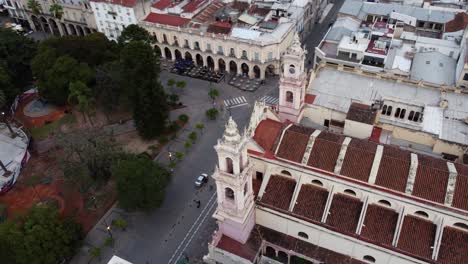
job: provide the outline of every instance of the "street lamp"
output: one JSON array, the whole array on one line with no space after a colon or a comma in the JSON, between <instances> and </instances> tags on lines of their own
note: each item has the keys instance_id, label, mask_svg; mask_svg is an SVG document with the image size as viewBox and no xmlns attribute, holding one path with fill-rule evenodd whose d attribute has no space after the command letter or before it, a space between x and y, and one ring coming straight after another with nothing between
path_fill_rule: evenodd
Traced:
<instances>
[{"instance_id":1,"label":"street lamp","mask_svg":"<svg viewBox=\"0 0 468 264\"><path fill-rule=\"evenodd\" d=\"M10 125L6 117L6 116L5 112L1 112L1 114L2 118L5 123L11 134L11 137L14 138L18 135L13 131L13 130Z\"/></svg>"},{"instance_id":2,"label":"street lamp","mask_svg":"<svg viewBox=\"0 0 468 264\"><path fill-rule=\"evenodd\" d=\"M111 230L111 227L110 226L106 226L108 227L106 228L109 235L112 240L113 238Z\"/></svg>"},{"instance_id":3,"label":"street lamp","mask_svg":"<svg viewBox=\"0 0 468 264\"><path fill-rule=\"evenodd\" d=\"M172 152L169 152L169 158L172 163Z\"/></svg>"}]
</instances>

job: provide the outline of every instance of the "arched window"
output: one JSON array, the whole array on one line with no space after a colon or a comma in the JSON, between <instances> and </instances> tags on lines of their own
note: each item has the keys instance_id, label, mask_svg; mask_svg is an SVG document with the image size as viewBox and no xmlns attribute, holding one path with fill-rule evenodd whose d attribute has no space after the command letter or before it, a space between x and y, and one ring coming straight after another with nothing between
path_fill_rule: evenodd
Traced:
<instances>
[{"instance_id":1,"label":"arched window","mask_svg":"<svg viewBox=\"0 0 468 264\"><path fill-rule=\"evenodd\" d=\"M286 175L291 176L291 173L290 172L286 170L282 170L281 173L282 174Z\"/></svg>"},{"instance_id":2,"label":"arched window","mask_svg":"<svg viewBox=\"0 0 468 264\"><path fill-rule=\"evenodd\" d=\"M467 230L468 230L468 225L463 223L455 223L454 226L457 227Z\"/></svg>"},{"instance_id":3,"label":"arched window","mask_svg":"<svg viewBox=\"0 0 468 264\"><path fill-rule=\"evenodd\" d=\"M374 257L367 255L363 257L363 260L368 262L369 263L375 263L375 261L376 261Z\"/></svg>"},{"instance_id":4,"label":"arched window","mask_svg":"<svg viewBox=\"0 0 468 264\"><path fill-rule=\"evenodd\" d=\"M388 116L390 116L392 112L392 106L388 106L386 114Z\"/></svg>"},{"instance_id":5,"label":"arched window","mask_svg":"<svg viewBox=\"0 0 468 264\"><path fill-rule=\"evenodd\" d=\"M226 158L226 172L233 174L233 162L231 158Z\"/></svg>"},{"instance_id":6,"label":"arched window","mask_svg":"<svg viewBox=\"0 0 468 264\"><path fill-rule=\"evenodd\" d=\"M312 180L312 184L319 185L319 186L323 186L323 183L321 181L317 180Z\"/></svg>"},{"instance_id":7,"label":"arched window","mask_svg":"<svg viewBox=\"0 0 468 264\"><path fill-rule=\"evenodd\" d=\"M415 113L413 112L415 111L410 111L408 118L408 120L411 120L412 122Z\"/></svg>"},{"instance_id":8,"label":"arched window","mask_svg":"<svg viewBox=\"0 0 468 264\"><path fill-rule=\"evenodd\" d=\"M167 44L168 41L167 38L166 34L163 34L163 42Z\"/></svg>"},{"instance_id":9,"label":"arched window","mask_svg":"<svg viewBox=\"0 0 468 264\"><path fill-rule=\"evenodd\" d=\"M244 50L242 52L242 58L247 59L247 52L248 51Z\"/></svg>"},{"instance_id":10,"label":"arched window","mask_svg":"<svg viewBox=\"0 0 468 264\"><path fill-rule=\"evenodd\" d=\"M153 37L153 41L158 42L157 36L153 31L152 35Z\"/></svg>"},{"instance_id":11,"label":"arched window","mask_svg":"<svg viewBox=\"0 0 468 264\"><path fill-rule=\"evenodd\" d=\"M391 207L391 203L389 201L385 200L379 200L378 203L386 206Z\"/></svg>"},{"instance_id":12,"label":"arched window","mask_svg":"<svg viewBox=\"0 0 468 264\"><path fill-rule=\"evenodd\" d=\"M354 196L356 196L356 194L353 190L347 189L343 191L345 192L344 193Z\"/></svg>"},{"instance_id":13,"label":"arched window","mask_svg":"<svg viewBox=\"0 0 468 264\"><path fill-rule=\"evenodd\" d=\"M246 183L244 187L244 197L247 193L248 189L248 184Z\"/></svg>"},{"instance_id":14,"label":"arched window","mask_svg":"<svg viewBox=\"0 0 468 264\"><path fill-rule=\"evenodd\" d=\"M406 109L402 109L400 113L400 116L398 116L402 119L404 119L406 113Z\"/></svg>"},{"instance_id":15,"label":"arched window","mask_svg":"<svg viewBox=\"0 0 468 264\"><path fill-rule=\"evenodd\" d=\"M399 108L397 108L394 116L397 117L399 117L401 109Z\"/></svg>"},{"instance_id":16,"label":"arched window","mask_svg":"<svg viewBox=\"0 0 468 264\"><path fill-rule=\"evenodd\" d=\"M234 200L235 196L234 195L234 191L230 188L225 188L225 195L226 199L230 200Z\"/></svg>"},{"instance_id":17,"label":"arched window","mask_svg":"<svg viewBox=\"0 0 468 264\"><path fill-rule=\"evenodd\" d=\"M291 68L295 68L295 65L291 64L289 67Z\"/></svg>"},{"instance_id":18,"label":"arched window","mask_svg":"<svg viewBox=\"0 0 468 264\"><path fill-rule=\"evenodd\" d=\"M418 122L420 117L420 113L418 112L416 112L413 119L414 122Z\"/></svg>"},{"instance_id":19,"label":"arched window","mask_svg":"<svg viewBox=\"0 0 468 264\"><path fill-rule=\"evenodd\" d=\"M416 211L414 214L421 217L428 218L429 218L429 216L426 212L422 211Z\"/></svg>"},{"instance_id":20,"label":"arched window","mask_svg":"<svg viewBox=\"0 0 468 264\"><path fill-rule=\"evenodd\" d=\"M386 114L387 109L387 105L384 105L382 109L381 115L382 113L383 115Z\"/></svg>"},{"instance_id":21,"label":"arched window","mask_svg":"<svg viewBox=\"0 0 468 264\"><path fill-rule=\"evenodd\" d=\"M292 103L294 98L293 93L291 91L287 91L286 94L286 100L287 102L291 102Z\"/></svg>"},{"instance_id":22,"label":"arched window","mask_svg":"<svg viewBox=\"0 0 468 264\"><path fill-rule=\"evenodd\" d=\"M299 232L298 235L300 237L307 239L309 238L307 234L303 232Z\"/></svg>"}]
</instances>

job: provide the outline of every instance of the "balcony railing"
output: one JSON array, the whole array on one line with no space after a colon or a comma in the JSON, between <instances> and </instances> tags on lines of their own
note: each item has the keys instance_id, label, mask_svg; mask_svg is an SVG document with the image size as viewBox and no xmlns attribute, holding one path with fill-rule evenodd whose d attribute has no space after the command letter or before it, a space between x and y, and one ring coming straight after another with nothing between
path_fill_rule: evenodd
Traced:
<instances>
[{"instance_id":1,"label":"balcony railing","mask_svg":"<svg viewBox=\"0 0 468 264\"><path fill-rule=\"evenodd\" d=\"M187 44L186 44L182 47L189 49L191 47Z\"/></svg>"},{"instance_id":2,"label":"balcony railing","mask_svg":"<svg viewBox=\"0 0 468 264\"><path fill-rule=\"evenodd\" d=\"M224 55L224 52L222 51L218 51L217 54L220 55Z\"/></svg>"},{"instance_id":3,"label":"balcony railing","mask_svg":"<svg viewBox=\"0 0 468 264\"><path fill-rule=\"evenodd\" d=\"M241 58L242 59L248 60L248 59L247 55L242 55Z\"/></svg>"},{"instance_id":4,"label":"balcony railing","mask_svg":"<svg viewBox=\"0 0 468 264\"><path fill-rule=\"evenodd\" d=\"M229 56L235 58L236 57L234 53L230 53Z\"/></svg>"},{"instance_id":5,"label":"balcony railing","mask_svg":"<svg viewBox=\"0 0 468 264\"><path fill-rule=\"evenodd\" d=\"M195 46L194 49L196 50L200 50L200 47L199 46Z\"/></svg>"}]
</instances>

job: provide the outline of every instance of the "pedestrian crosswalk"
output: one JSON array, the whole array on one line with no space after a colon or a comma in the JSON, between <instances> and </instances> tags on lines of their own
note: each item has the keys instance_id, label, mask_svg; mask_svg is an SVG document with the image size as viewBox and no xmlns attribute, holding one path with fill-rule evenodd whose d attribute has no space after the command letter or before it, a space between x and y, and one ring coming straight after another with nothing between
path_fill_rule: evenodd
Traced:
<instances>
[{"instance_id":1,"label":"pedestrian crosswalk","mask_svg":"<svg viewBox=\"0 0 468 264\"><path fill-rule=\"evenodd\" d=\"M224 100L224 105L229 108L233 108L241 106L246 105L248 104L246 98L243 96L239 96L241 97L237 97L229 99Z\"/></svg>"},{"instance_id":2,"label":"pedestrian crosswalk","mask_svg":"<svg viewBox=\"0 0 468 264\"><path fill-rule=\"evenodd\" d=\"M265 104L270 105L272 105L273 106L278 104L279 100L278 98L266 95L264 96L260 99L261 102L265 102Z\"/></svg>"}]
</instances>

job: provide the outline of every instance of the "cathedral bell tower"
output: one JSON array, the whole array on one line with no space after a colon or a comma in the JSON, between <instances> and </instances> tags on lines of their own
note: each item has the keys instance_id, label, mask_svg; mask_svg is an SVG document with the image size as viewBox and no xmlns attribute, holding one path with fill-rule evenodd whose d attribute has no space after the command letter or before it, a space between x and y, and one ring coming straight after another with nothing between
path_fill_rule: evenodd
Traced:
<instances>
[{"instance_id":1,"label":"cathedral bell tower","mask_svg":"<svg viewBox=\"0 0 468 264\"><path fill-rule=\"evenodd\" d=\"M255 223L254 218L254 196L252 188L252 170L247 157L247 138L245 133L241 136L234 120L230 117L225 129L222 139L219 139L217 145L214 147L218 156L218 164L212 177L215 181L217 190L217 199L218 205L213 217L217 219L220 232L242 243L246 242Z\"/></svg>"},{"instance_id":2,"label":"cathedral bell tower","mask_svg":"<svg viewBox=\"0 0 468 264\"><path fill-rule=\"evenodd\" d=\"M305 58L306 52L301 46L298 34L296 31L292 44L285 53L282 58L283 69L280 80L279 89L279 115L282 122L287 120L298 123L302 117L306 90L307 73L305 71Z\"/></svg>"}]
</instances>

